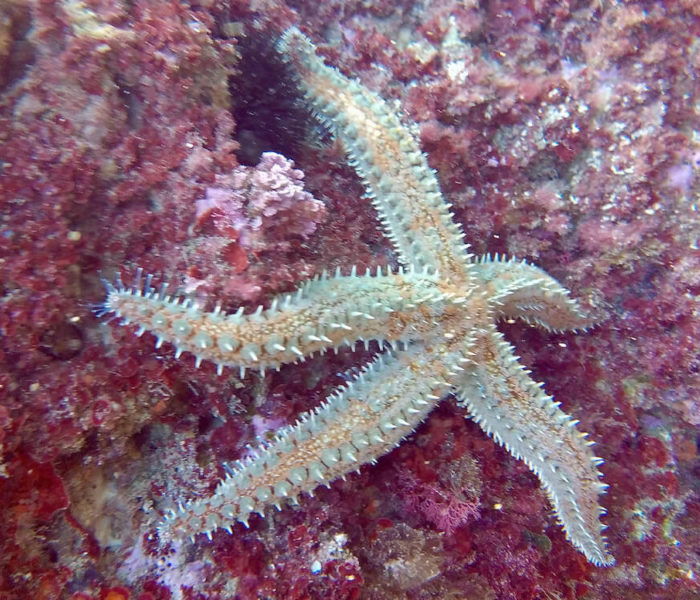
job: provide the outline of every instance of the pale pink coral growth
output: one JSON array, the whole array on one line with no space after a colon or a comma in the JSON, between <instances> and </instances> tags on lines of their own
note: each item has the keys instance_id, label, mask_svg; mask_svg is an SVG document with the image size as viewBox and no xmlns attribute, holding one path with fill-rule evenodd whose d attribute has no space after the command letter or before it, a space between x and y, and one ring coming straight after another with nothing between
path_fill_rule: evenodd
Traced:
<instances>
[{"instance_id":1,"label":"pale pink coral growth","mask_svg":"<svg viewBox=\"0 0 700 600\"><path fill-rule=\"evenodd\" d=\"M281 155L266 151L256 167L239 166L229 175L216 177L216 187L207 188L205 198L196 201L196 222L201 223L211 217L215 227L221 235L236 236L241 246L249 250L260 250L269 249L271 245L280 250L288 248L290 237L306 238L316 230L317 225L325 219L327 214L325 205L303 189L304 172L294 168L294 162Z\"/></svg>"}]
</instances>

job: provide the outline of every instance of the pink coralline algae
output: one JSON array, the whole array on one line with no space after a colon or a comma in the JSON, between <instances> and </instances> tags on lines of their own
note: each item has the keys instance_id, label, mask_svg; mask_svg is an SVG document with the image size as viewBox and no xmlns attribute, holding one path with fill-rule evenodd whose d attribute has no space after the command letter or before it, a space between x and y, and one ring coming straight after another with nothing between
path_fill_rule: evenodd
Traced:
<instances>
[{"instance_id":1,"label":"pink coralline algae","mask_svg":"<svg viewBox=\"0 0 700 600\"><path fill-rule=\"evenodd\" d=\"M238 166L229 174L217 174L213 186L205 189L205 197L196 200L193 225L197 234L186 255L191 265L184 282L184 290L206 301L221 295L251 301L259 298L261 288L258 284L259 272L264 270L272 282L301 256L300 249L328 215L325 204L312 196L303 186L304 172L294 168L294 162L275 152L264 152L256 167Z\"/></svg>"},{"instance_id":2,"label":"pink coralline algae","mask_svg":"<svg viewBox=\"0 0 700 600\"><path fill-rule=\"evenodd\" d=\"M306 239L316 230L317 224L325 219L326 214L325 205L303 189L303 172L294 168L293 162L278 154L265 151L255 169L240 165L228 176L217 176L214 187L207 188L206 197L197 201L197 220L199 224L211 217L217 233L237 239L242 247L253 251L271 248L286 251L290 247L289 237L296 236Z\"/></svg>"},{"instance_id":3,"label":"pink coralline algae","mask_svg":"<svg viewBox=\"0 0 700 600\"><path fill-rule=\"evenodd\" d=\"M303 171L294 168L294 162L274 152L264 152L256 168L239 165L229 174L216 176L214 186L206 188L205 197L196 201L196 228L200 233L194 251L202 268L192 273L186 283L185 289L199 292L206 291L210 297L213 293L206 276L212 262L224 263L234 279L247 270L252 262L259 261L262 255L286 256L293 253L316 229L327 217L326 206L303 188ZM254 298L259 290L258 286L249 287L242 281L236 288L237 295L243 299ZM222 273L212 273L212 279L220 278Z\"/></svg>"},{"instance_id":4,"label":"pink coralline algae","mask_svg":"<svg viewBox=\"0 0 700 600\"><path fill-rule=\"evenodd\" d=\"M698 92L700 9L696 0L607 2L441 0L437 2L285 2L118 0L10 0L0 3L0 550L0 599L132 600L294 598L487 598L495 600L690 600L700 595L699 346L700 261ZM474 251L506 253L529 259L556 277L600 319L586 336L551 335L508 322L502 327L525 363L594 439L609 492L604 500L615 567L597 570L572 549L549 514L547 500L529 471L482 434L453 403L442 406L396 451L293 508L185 547L160 547L154 532L166 499L210 494L224 467L270 433L267 424L292 423L300 412L314 407L377 349L344 351L264 376L216 375L213 367L173 358L172 349L155 350L152 337L100 324L91 311L104 297L99 278L143 266L201 303L253 307L326 269L396 265L396 257L378 229L370 203L337 146L288 107L301 101L292 82L276 87L264 61L241 59L248 39L272 40L292 23L300 23L330 63L399 106L415 129ZM434 492L479 508L450 528L419 507ZM240 129L236 110L260 103L240 95L251 88L272 112ZM255 140L283 140L292 131L297 144L265 145L263 157L245 161ZM458 487L449 470L461 464ZM266 92L282 88L284 102Z\"/></svg>"}]
</instances>

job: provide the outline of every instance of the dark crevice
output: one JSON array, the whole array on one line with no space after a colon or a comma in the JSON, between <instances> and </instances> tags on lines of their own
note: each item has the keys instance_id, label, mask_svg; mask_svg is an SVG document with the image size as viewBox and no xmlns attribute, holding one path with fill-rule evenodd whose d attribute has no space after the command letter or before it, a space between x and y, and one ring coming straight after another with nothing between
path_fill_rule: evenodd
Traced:
<instances>
[{"instance_id":1,"label":"dark crevice","mask_svg":"<svg viewBox=\"0 0 700 600\"><path fill-rule=\"evenodd\" d=\"M236 138L240 145L238 159L243 165L253 166L258 163L262 152L273 151L292 159L296 158L310 131L313 120L310 112L304 105L293 74L274 47L279 32L266 31L252 33L241 38L238 45L241 58L237 66L238 74L229 81L232 101L232 112L237 125Z\"/></svg>"}]
</instances>

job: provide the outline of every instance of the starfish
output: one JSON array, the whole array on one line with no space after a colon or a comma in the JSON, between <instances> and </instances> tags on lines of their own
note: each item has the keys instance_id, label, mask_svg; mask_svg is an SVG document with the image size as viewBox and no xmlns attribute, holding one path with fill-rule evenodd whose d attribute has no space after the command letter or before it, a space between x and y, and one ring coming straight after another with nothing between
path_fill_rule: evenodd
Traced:
<instances>
[{"instance_id":1,"label":"starfish","mask_svg":"<svg viewBox=\"0 0 700 600\"><path fill-rule=\"evenodd\" d=\"M274 298L267 310L260 306L252 313L205 312L190 301L157 291L139 275L134 285L109 284L103 310L139 326L137 334L149 331L157 337L157 348L165 341L175 345L177 358L185 351L217 365L218 372L229 366L262 371L302 360L315 353L375 340L384 350L351 381L333 392L325 401L232 467L211 496L194 499L170 512L159 525L160 540L190 538L241 522L247 526L251 514L290 501L385 455L409 436L441 400L451 394L481 428L538 476L571 543L596 565L612 565L599 519L604 512L597 500L606 487L597 466L603 461L592 454L586 435L576 430L576 423L529 376L496 326L501 319L520 319L551 331L586 329L591 324L563 287L535 265L498 256L475 258L469 250L414 133L381 97L322 62L311 42L294 27L283 34L278 48L298 76L299 85L315 113L344 146L350 162L362 180L403 268L359 275L353 267L349 274L321 275L301 285L294 294Z\"/></svg>"}]
</instances>

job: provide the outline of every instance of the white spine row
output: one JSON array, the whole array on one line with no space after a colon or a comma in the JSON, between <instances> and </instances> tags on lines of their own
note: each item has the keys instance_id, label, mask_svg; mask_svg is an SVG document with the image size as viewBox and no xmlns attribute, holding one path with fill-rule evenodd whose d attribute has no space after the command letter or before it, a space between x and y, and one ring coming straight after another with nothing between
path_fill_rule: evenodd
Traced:
<instances>
[{"instance_id":1,"label":"white spine row","mask_svg":"<svg viewBox=\"0 0 700 600\"><path fill-rule=\"evenodd\" d=\"M476 279L488 288L491 301L497 308L496 313L497 318L504 319L518 318L530 324L555 332L586 330L593 325L592 320L581 311L575 301L570 298L568 290L543 270L522 260L507 259L496 254L482 256L474 266L473 272Z\"/></svg>"},{"instance_id":2,"label":"white spine row","mask_svg":"<svg viewBox=\"0 0 700 600\"><path fill-rule=\"evenodd\" d=\"M242 376L247 368L259 370L278 369L283 364L294 363L314 354L361 342L367 344L371 341L405 344L416 338L424 338L447 305L460 302L460 298L445 298L435 286L439 276L425 268L420 271L399 269L394 275L388 271L358 276L354 267L349 276L321 276L304 284L295 293L275 297L267 310L260 306L251 314L244 314L242 309L229 315L217 308L212 312L205 312L188 300L167 295L150 287L150 278L143 287L138 276L134 286L125 286L120 281L107 285L108 292L103 312L115 314L125 324L137 324L137 336L148 330L157 337L156 347L168 342L174 345L177 358L185 351L194 355L197 366L204 360L215 363L219 372L226 366L237 366Z\"/></svg>"},{"instance_id":3,"label":"white spine row","mask_svg":"<svg viewBox=\"0 0 700 600\"><path fill-rule=\"evenodd\" d=\"M292 64L299 76L300 85L318 118L343 144L351 164L361 178L388 237L394 245L402 263L439 270L446 277L455 283L470 281L471 255L467 254L461 227L453 221L450 207L441 194L436 174L429 166L417 140L409 128L402 124L400 118L387 102L355 80L348 78L333 67L326 65L316 53L314 45L296 28L289 28L281 38L278 47Z\"/></svg>"},{"instance_id":4,"label":"white spine row","mask_svg":"<svg viewBox=\"0 0 700 600\"><path fill-rule=\"evenodd\" d=\"M560 404L542 390L541 385L533 381L526 370L518 364L512 348L497 330L483 331L472 347L476 355L457 385L460 402L470 413L474 421L498 443L519 460L523 460L538 477L549 497L568 538L595 565L610 565L614 559L605 551L606 543L599 518L605 511L598 505L598 497L608 486L600 481L601 474L597 468L603 461L592 454L586 435L576 430L577 422L559 408Z\"/></svg>"},{"instance_id":5,"label":"white spine row","mask_svg":"<svg viewBox=\"0 0 700 600\"><path fill-rule=\"evenodd\" d=\"M358 469L363 464L373 462L396 446L413 431L451 387L451 381L467 359L446 344L430 356L417 344L396 356L385 353L366 367L356 379L334 393L319 407L302 415L296 424L280 431L272 442L256 449L252 455L238 462L212 495L180 506L169 514L159 528L161 539L193 537L200 533L208 535L217 528L231 529L231 525L238 521L247 526L252 513L264 514L271 505L279 509L288 502L296 503L301 492L312 495L315 488ZM454 368L446 369L444 364L451 364Z\"/></svg>"}]
</instances>

